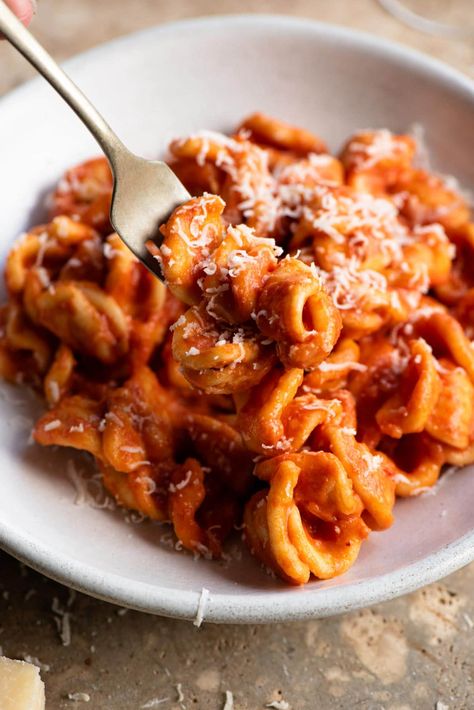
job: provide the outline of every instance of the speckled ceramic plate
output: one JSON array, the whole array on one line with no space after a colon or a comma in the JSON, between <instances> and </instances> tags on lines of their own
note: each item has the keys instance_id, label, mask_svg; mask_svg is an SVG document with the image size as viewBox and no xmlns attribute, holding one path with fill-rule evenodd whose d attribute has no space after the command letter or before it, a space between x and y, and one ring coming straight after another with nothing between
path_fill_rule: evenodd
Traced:
<instances>
[{"instance_id":1,"label":"speckled ceramic plate","mask_svg":"<svg viewBox=\"0 0 474 710\"><path fill-rule=\"evenodd\" d=\"M372 126L403 130L414 122L423 124L435 167L457 176L466 186L473 186L474 123L474 88L468 80L448 67L414 52L368 36L335 27L279 16L215 17L154 28L105 45L68 62L67 68L131 148L146 156L157 156L172 136L201 128L228 130L243 116L257 108L317 131L336 149L355 128ZM204 619L216 622L267 622L331 615L399 595L440 578L474 559L474 477L470 469L459 470L429 495L396 503L396 522L390 530L370 535L355 566L343 577L323 582L314 581L303 588L289 588L267 576L244 551L221 565L175 551L164 528L148 523L127 525L122 512L74 505L75 492L67 476L69 452L45 450L26 444L33 417L41 405L18 389L3 386L0 392L0 543L7 551L47 575L86 593L148 612L189 619L196 617L202 587L210 591ZM84 127L45 83L38 79L16 90L0 102L0 226L2 258L18 233L41 217L43 196L66 167L98 151Z\"/></svg>"}]
</instances>

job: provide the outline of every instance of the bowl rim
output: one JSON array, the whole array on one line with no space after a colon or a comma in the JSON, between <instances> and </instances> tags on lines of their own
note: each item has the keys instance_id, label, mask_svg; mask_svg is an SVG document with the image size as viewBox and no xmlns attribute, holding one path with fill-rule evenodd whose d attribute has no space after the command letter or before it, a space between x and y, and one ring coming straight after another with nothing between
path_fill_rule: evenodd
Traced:
<instances>
[{"instance_id":1,"label":"bowl rim","mask_svg":"<svg viewBox=\"0 0 474 710\"><path fill-rule=\"evenodd\" d=\"M311 593L300 594L293 588L235 595L210 592L204 621L219 623L262 623L326 617L391 599L436 581L474 560L474 526L472 531L423 558L393 572L339 587L320 588ZM403 69L415 68L463 94L474 103L474 83L467 75L419 51L361 31L326 23L283 15L257 14L217 15L177 21L147 28L104 43L75 56L63 64L73 75L75 69L94 62L103 55L115 49L123 49L152 37L160 37L187 30L206 32L214 26L223 24L243 29L253 27L290 30L356 47L396 62ZM100 599L141 611L188 620L196 618L201 591L171 589L130 579L113 573L104 574L102 570L50 549L33 538L10 528L0 520L0 547L9 554L56 581ZM12 90L0 99L0 109L45 80L37 77Z\"/></svg>"}]
</instances>

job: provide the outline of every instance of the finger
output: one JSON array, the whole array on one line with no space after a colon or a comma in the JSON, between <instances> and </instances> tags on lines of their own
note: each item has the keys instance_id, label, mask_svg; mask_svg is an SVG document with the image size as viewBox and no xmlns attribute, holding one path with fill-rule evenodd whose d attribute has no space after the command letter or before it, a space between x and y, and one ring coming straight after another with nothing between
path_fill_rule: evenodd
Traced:
<instances>
[{"instance_id":1,"label":"finger","mask_svg":"<svg viewBox=\"0 0 474 710\"><path fill-rule=\"evenodd\" d=\"M14 13L21 21L23 24L28 25L31 21L36 9L36 4L35 0L5 0L7 4Z\"/></svg>"}]
</instances>

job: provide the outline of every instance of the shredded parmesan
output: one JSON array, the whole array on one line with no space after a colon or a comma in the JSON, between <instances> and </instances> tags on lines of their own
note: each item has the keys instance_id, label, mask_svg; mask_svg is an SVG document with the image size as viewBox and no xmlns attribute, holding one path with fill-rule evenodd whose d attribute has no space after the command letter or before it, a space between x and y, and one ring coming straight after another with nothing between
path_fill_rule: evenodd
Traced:
<instances>
[{"instance_id":1,"label":"shredded parmesan","mask_svg":"<svg viewBox=\"0 0 474 710\"><path fill-rule=\"evenodd\" d=\"M193 356L198 355L200 354L200 350L197 348L193 346L185 353L187 357L188 356Z\"/></svg>"},{"instance_id":2,"label":"shredded parmesan","mask_svg":"<svg viewBox=\"0 0 474 710\"><path fill-rule=\"evenodd\" d=\"M178 483L176 484L172 484L172 482L169 486L169 491L172 492L176 492L177 490L181 490L186 487L189 483L191 479L192 475L192 470L188 470L186 473L185 478Z\"/></svg>"},{"instance_id":3,"label":"shredded parmesan","mask_svg":"<svg viewBox=\"0 0 474 710\"><path fill-rule=\"evenodd\" d=\"M184 695L182 691L182 685L183 684L179 683L174 687L176 687L177 697L177 702L181 704L184 700Z\"/></svg>"},{"instance_id":4,"label":"shredded parmesan","mask_svg":"<svg viewBox=\"0 0 474 710\"><path fill-rule=\"evenodd\" d=\"M78 702L89 702L91 698L89 694L88 693L80 692L77 692L73 693L68 693L67 697L70 700Z\"/></svg>"},{"instance_id":5,"label":"shredded parmesan","mask_svg":"<svg viewBox=\"0 0 474 710\"><path fill-rule=\"evenodd\" d=\"M225 702L223 708L223 710L234 710L234 707L233 694L230 690L226 690L225 693Z\"/></svg>"},{"instance_id":6,"label":"shredded parmesan","mask_svg":"<svg viewBox=\"0 0 474 710\"><path fill-rule=\"evenodd\" d=\"M142 447L132 446L127 446L123 445L125 446L120 446L120 451L122 451L126 453L139 453L143 455L144 451Z\"/></svg>"},{"instance_id":7,"label":"shredded parmesan","mask_svg":"<svg viewBox=\"0 0 474 710\"><path fill-rule=\"evenodd\" d=\"M469 629L473 629L474 627L474 622L470 615L466 613L465 612L463 616L467 626Z\"/></svg>"},{"instance_id":8,"label":"shredded parmesan","mask_svg":"<svg viewBox=\"0 0 474 710\"><path fill-rule=\"evenodd\" d=\"M202 625L205 614L210 594L209 590L203 587L201 591L195 619L192 624L198 628Z\"/></svg>"},{"instance_id":9,"label":"shredded parmesan","mask_svg":"<svg viewBox=\"0 0 474 710\"><path fill-rule=\"evenodd\" d=\"M84 425L82 422L77 425L74 425L69 428L69 433L73 433L76 432L80 433L84 432Z\"/></svg>"},{"instance_id":10,"label":"shredded parmesan","mask_svg":"<svg viewBox=\"0 0 474 710\"><path fill-rule=\"evenodd\" d=\"M273 701L270 701L272 702L266 704L265 708L271 708L275 710L289 710L290 706L289 707L289 703L284 700L277 700Z\"/></svg>"},{"instance_id":11,"label":"shredded parmesan","mask_svg":"<svg viewBox=\"0 0 474 710\"><path fill-rule=\"evenodd\" d=\"M44 431L49 431L54 430L60 427L61 426L61 422L58 418L54 420L49 422L43 427Z\"/></svg>"},{"instance_id":12,"label":"shredded parmesan","mask_svg":"<svg viewBox=\"0 0 474 710\"><path fill-rule=\"evenodd\" d=\"M53 598L52 610L54 615L54 619L60 636L61 641L64 646L70 646L71 640L70 613L61 608L57 597Z\"/></svg>"},{"instance_id":13,"label":"shredded parmesan","mask_svg":"<svg viewBox=\"0 0 474 710\"><path fill-rule=\"evenodd\" d=\"M162 704L170 700L169 696L162 698L154 698L148 701L144 704L140 706L141 710L146 710L157 707Z\"/></svg>"},{"instance_id":14,"label":"shredded parmesan","mask_svg":"<svg viewBox=\"0 0 474 710\"><path fill-rule=\"evenodd\" d=\"M355 370L363 372L367 370L367 365L357 362L349 361L338 363L331 363L327 362L321 362L317 369L323 372L333 372L348 370Z\"/></svg>"},{"instance_id":15,"label":"shredded parmesan","mask_svg":"<svg viewBox=\"0 0 474 710\"><path fill-rule=\"evenodd\" d=\"M26 654L23 655L23 660L38 667L42 672L48 672L50 669L50 665L45 663L42 663L37 657Z\"/></svg>"}]
</instances>

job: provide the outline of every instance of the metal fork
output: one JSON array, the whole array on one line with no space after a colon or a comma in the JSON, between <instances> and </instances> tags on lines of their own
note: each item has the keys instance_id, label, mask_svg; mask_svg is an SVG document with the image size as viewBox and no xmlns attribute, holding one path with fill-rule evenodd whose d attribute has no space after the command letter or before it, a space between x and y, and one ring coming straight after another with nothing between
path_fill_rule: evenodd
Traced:
<instances>
[{"instance_id":1,"label":"metal fork","mask_svg":"<svg viewBox=\"0 0 474 710\"><path fill-rule=\"evenodd\" d=\"M21 23L2 0L0 0L0 31L56 90L75 112L96 139L109 161L113 175L114 183L110 216L112 225L120 237L142 263L162 279L159 263L149 253L144 245L149 238L159 245L161 241L159 227L177 206L190 198L189 193L173 172L164 162L146 160L131 153L122 143L93 105L26 28Z\"/></svg>"}]
</instances>

